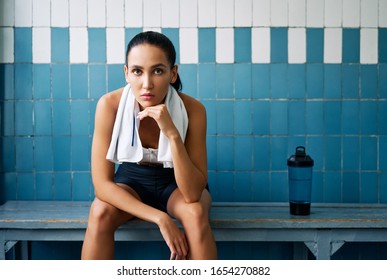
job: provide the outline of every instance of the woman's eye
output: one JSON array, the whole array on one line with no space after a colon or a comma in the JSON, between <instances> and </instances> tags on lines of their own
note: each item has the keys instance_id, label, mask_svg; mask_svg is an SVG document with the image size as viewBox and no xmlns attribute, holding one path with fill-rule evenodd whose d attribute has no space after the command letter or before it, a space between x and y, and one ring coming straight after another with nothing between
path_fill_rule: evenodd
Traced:
<instances>
[{"instance_id":1,"label":"woman's eye","mask_svg":"<svg viewBox=\"0 0 387 280\"><path fill-rule=\"evenodd\" d=\"M163 72L163 70L161 69L154 69L154 74L159 75L161 75Z\"/></svg>"},{"instance_id":2,"label":"woman's eye","mask_svg":"<svg viewBox=\"0 0 387 280\"><path fill-rule=\"evenodd\" d=\"M132 72L134 75L140 75L141 74L141 70L137 69L133 69Z\"/></svg>"}]
</instances>

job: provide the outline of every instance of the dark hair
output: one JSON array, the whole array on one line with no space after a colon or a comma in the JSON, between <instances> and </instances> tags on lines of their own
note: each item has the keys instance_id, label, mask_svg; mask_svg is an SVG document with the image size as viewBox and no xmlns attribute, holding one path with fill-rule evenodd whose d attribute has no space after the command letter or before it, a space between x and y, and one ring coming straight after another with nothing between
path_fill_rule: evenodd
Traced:
<instances>
[{"instance_id":1,"label":"dark hair","mask_svg":"<svg viewBox=\"0 0 387 280\"><path fill-rule=\"evenodd\" d=\"M126 65L128 68L128 56L132 48L139 45L143 44L147 44L155 46L163 50L164 51L172 68L175 64L176 58L176 52L173 44L168 37L160 33L152 31L147 31L138 34L128 43L126 53ZM182 88L182 84L179 76L177 73L177 78L175 82L170 84L179 92Z\"/></svg>"}]
</instances>

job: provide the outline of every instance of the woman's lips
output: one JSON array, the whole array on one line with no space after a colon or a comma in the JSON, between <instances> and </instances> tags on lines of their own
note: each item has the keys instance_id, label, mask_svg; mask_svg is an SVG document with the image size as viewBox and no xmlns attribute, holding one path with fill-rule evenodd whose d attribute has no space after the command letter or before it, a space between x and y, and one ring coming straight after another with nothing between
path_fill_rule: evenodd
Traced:
<instances>
[{"instance_id":1,"label":"woman's lips","mask_svg":"<svg viewBox=\"0 0 387 280\"><path fill-rule=\"evenodd\" d=\"M141 94L141 97L144 101L148 101L152 99L153 97L154 99L154 95L150 93L144 93L146 94Z\"/></svg>"}]
</instances>

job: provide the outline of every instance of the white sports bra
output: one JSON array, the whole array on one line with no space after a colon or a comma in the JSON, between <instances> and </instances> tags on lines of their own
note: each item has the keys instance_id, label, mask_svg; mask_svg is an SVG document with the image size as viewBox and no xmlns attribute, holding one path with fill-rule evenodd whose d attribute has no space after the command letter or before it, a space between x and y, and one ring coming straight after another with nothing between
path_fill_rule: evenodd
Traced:
<instances>
[{"instance_id":1,"label":"white sports bra","mask_svg":"<svg viewBox=\"0 0 387 280\"><path fill-rule=\"evenodd\" d=\"M160 162L157 160L158 154L158 149L148 148L143 148L143 159L138 163L157 163L162 164L162 162Z\"/></svg>"}]
</instances>

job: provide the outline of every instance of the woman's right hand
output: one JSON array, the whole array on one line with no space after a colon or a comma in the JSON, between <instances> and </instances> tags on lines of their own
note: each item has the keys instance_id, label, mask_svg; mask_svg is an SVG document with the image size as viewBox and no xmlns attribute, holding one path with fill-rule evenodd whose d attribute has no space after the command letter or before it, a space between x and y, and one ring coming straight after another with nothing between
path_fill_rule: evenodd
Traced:
<instances>
[{"instance_id":1,"label":"woman's right hand","mask_svg":"<svg viewBox=\"0 0 387 280\"><path fill-rule=\"evenodd\" d=\"M188 244L185 235L177 226L169 216L165 216L159 224L160 231L165 241L171 252L170 260L181 260L186 259L188 252Z\"/></svg>"}]
</instances>

